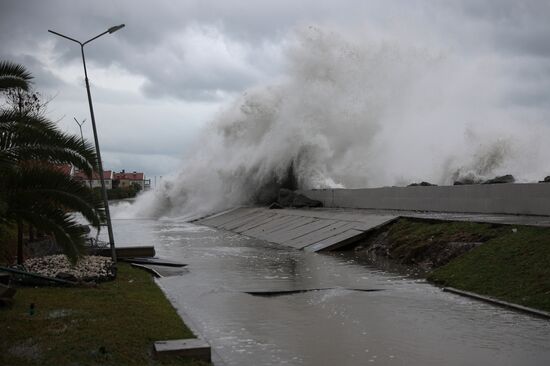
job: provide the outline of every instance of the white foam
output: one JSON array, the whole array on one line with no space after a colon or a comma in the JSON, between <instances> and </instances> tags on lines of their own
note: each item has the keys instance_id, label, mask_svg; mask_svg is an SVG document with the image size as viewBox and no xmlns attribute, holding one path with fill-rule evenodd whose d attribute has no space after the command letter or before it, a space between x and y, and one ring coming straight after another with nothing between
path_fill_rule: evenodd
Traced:
<instances>
[{"instance_id":1,"label":"white foam","mask_svg":"<svg viewBox=\"0 0 550 366\"><path fill-rule=\"evenodd\" d=\"M542 140L550 134L550 128L532 113L506 102L514 87L501 60L482 56L461 56L436 49L416 48L397 42L378 42L311 27L290 35L287 41L285 74L277 84L256 87L247 91L219 114L203 132L195 152L178 172L163 181L161 187L140 197L131 209L125 208L127 216L198 215L250 202L271 182L284 179L292 163L300 188L344 187L351 188L406 184L423 180L439 184L451 184L456 177L489 177L510 173L524 181L533 181L550 174L550 145Z\"/></svg>"}]
</instances>

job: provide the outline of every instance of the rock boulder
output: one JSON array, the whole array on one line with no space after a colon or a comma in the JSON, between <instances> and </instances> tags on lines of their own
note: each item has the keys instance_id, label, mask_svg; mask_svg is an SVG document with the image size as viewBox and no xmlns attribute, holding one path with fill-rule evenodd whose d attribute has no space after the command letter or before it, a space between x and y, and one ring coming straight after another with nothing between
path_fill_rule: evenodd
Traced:
<instances>
[{"instance_id":1,"label":"rock boulder","mask_svg":"<svg viewBox=\"0 0 550 366\"><path fill-rule=\"evenodd\" d=\"M484 181L482 184L493 184L510 183L514 183L515 181L515 177L514 179L513 175L507 174L509 175L499 176L495 177L495 178Z\"/></svg>"},{"instance_id":2,"label":"rock boulder","mask_svg":"<svg viewBox=\"0 0 550 366\"><path fill-rule=\"evenodd\" d=\"M309 198L304 195L297 193L297 192L282 188L279 192L277 203L283 207L294 207L298 208L307 207L322 207L322 202L315 200Z\"/></svg>"}]
</instances>

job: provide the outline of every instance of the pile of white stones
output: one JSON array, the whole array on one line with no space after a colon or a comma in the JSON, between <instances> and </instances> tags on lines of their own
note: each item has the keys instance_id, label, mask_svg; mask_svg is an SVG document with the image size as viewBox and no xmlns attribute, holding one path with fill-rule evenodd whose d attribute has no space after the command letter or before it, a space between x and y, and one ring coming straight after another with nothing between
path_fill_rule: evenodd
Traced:
<instances>
[{"instance_id":1,"label":"pile of white stones","mask_svg":"<svg viewBox=\"0 0 550 366\"><path fill-rule=\"evenodd\" d=\"M40 257L30 258L23 263L27 271L40 274L45 276L59 278L76 281L102 281L110 279L114 277L114 269L112 260L108 257L96 256L84 256L74 265L71 264L65 255L52 255Z\"/></svg>"}]
</instances>

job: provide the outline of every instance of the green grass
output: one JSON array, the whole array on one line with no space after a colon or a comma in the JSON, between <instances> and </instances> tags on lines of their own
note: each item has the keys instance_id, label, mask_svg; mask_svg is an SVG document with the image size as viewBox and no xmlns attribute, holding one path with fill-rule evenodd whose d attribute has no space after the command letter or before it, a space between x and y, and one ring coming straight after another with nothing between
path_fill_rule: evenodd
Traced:
<instances>
[{"instance_id":1,"label":"green grass","mask_svg":"<svg viewBox=\"0 0 550 366\"><path fill-rule=\"evenodd\" d=\"M193 334L184 324L160 289L154 282L148 273L119 262L117 280L104 283L95 288L63 288L57 287L19 288L12 308L0 308L0 365L206 365L198 361L175 358L159 361L152 356L152 345L154 341L187 338L194 338ZM31 303L35 303L35 314L31 316L28 309Z\"/></svg>"},{"instance_id":2,"label":"green grass","mask_svg":"<svg viewBox=\"0 0 550 366\"><path fill-rule=\"evenodd\" d=\"M500 230L500 234L478 247L435 270L428 276L429 280L439 284L494 297L511 302L543 310L550 311L550 228L515 226L517 232L513 232L511 226Z\"/></svg>"},{"instance_id":3,"label":"green grass","mask_svg":"<svg viewBox=\"0 0 550 366\"><path fill-rule=\"evenodd\" d=\"M402 264L418 264L437 256L449 242L478 242L482 244L436 268L427 274L427 279L437 284L456 288L543 310L550 311L550 228L463 222L454 222L414 219L401 219L387 227L387 237L390 258Z\"/></svg>"}]
</instances>

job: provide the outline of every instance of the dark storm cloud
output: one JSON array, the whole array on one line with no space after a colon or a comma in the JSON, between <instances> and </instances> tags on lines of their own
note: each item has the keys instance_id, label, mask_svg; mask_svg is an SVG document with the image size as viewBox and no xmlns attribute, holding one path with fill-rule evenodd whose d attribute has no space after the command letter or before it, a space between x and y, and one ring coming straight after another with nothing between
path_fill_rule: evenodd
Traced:
<instances>
[{"instance_id":1,"label":"dark storm cloud","mask_svg":"<svg viewBox=\"0 0 550 366\"><path fill-rule=\"evenodd\" d=\"M520 1L510 0L492 0L486 1L469 0L454 3L450 7L458 19L470 20L470 24L474 24L481 31L486 32L485 36L494 42L494 49L499 52L522 55L542 56L546 57L550 56L550 45L548 41L550 33L550 2L535 0Z\"/></svg>"},{"instance_id":2,"label":"dark storm cloud","mask_svg":"<svg viewBox=\"0 0 550 366\"><path fill-rule=\"evenodd\" d=\"M0 35L2 56L21 60L21 49L37 50L46 42L54 42L56 61L62 65L78 61L79 56L78 47L47 33L48 27L81 40L88 39L114 24L126 23L127 28L87 47L87 58L95 65L102 67L115 63L132 73L144 76L147 80L143 90L148 96L157 97L171 96L186 99L214 98L221 92L235 92L261 81L262 75L277 70L278 65L263 54L262 45L265 41L277 43L294 26L316 22L346 25L366 23L393 26L401 21L413 25L437 28L425 32L435 31L465 48L481 45L497 53L525 54L542 57L550 56L550 3L542 1L467 1L447 3L435 1L394 1L390 3L379 1L299 1L151 1L15 1L2 0ZM231 42L245 49L242 54L227 53L237 62L233 65L223 58L219 64L194 58L188 49L193 42L189 37L189 29L196 32L204 31L204 36L199 40L207 52L209 47L223 47ZM220 33L209 40L207 26L216 28ZM43 82L52 87L56 82L50 77ZM438 18L445 24L437 23ZM467 37L476 38L474 42Z\"/></svg>"},{"instance_id":3,"label":"dark storm cloud","mask_svg":"<svg viewBox=\"0 0 550 366\"><path fill-rule=\"evenodd\" d=\"M41 60L32 55L26 54L17 54L19 55L14 55L9 59L12 61L24 65L28 70L32 71L33 79L33 83L39 83L41 88L45 88L49 90L54 90L66 86L66 83L51 72L46 65L43 64Z\"/></svg>"},{"instance_id":4,"label":"dark storm cloud","mask_svg":"<svg viewBox=\"0 0 550 366\"><path fill-rule=\"evenodd\" d=\"M144 91L150 96L172 96L188 99L202 99L217 96L219 91L226 92L238 91L258 81L258 68L253 61L262 59L261 55L247 59L247 55L233 55L246 64L224 68L221 62L216 68L204 69L193 68L185 62L194 56L185 54L187 45L168 41L184 37L187 30L197 24L219 27L225 31L218 47L223 47L225 42L241 43L250 52L261 52L261 40L276 36L277 32L285 30L294 17L290 17L280 24L276 25L291 10L279 11L280 18L276 17L278 7L270 5L264 7L252 4L238 6L223 2L207 4L200 1L178 2L142 2L128 1L108 2L10 1L4 1L0 28L2 32L0 36L3 57L21 60L21 52L37 51L45 42L54 42L55 62L64 65L79 61L80 54L78 46L47 33L48 28L82 41L92 37L113 24L125 22L128 27L98 42L90 43L86 48L87 59L92 64L102 67L115 63L138 75L142 75L148 79ZM205 53L212 46L203 38ZM252 12L242 11L248 7Z\"/></svg>"}]
</instances>

